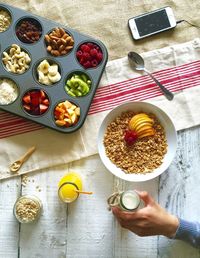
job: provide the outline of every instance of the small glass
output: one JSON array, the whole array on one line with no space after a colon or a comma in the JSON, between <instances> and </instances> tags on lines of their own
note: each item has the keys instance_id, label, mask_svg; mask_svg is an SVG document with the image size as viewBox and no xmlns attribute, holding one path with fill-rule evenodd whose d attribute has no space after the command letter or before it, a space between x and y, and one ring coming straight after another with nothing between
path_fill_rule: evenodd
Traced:
<instances>
[{"instance_id":1,"label":"small glass","mask_svg":"<svg viewBox=\"0 0 200 258\"><path fill-rule=\"evenodd\" d=\"M66 203L70 203L76 200L79 196L79 191L82 191L82 180L80 176L76 173L75 172L71 172L69 173L63 177L61 179L58 185L59 189L58 190L58 195L61 201L65 202Z\"/></svg>"},{"instance_id":2,"label":"small glass","mask_svg":"<svg viewBox=\"0 0 200 258\"><path fill-rule=\"evenodd\" d=\"M42 204L39 198L33 195L26 195L19 197L16 201L14 205L13 211L16 218L20 223L30 223L38 219L41 213L42 208Z\"/></svg>"},{"instance_id":3,"label":"small glass","mask_svg":"<svg viewBox=\"0 0 200 258\"><path fill-rule=\"evenodd\" d=\"M138 209L141 203L141 200L139 196L136 191L132 190L128 190L126 191L114 193L108 198L107 202L109 206L109 209L111 209L111 207L118 206L121 210L130 211L134 211Z\"/></svg>"}]
</instances>

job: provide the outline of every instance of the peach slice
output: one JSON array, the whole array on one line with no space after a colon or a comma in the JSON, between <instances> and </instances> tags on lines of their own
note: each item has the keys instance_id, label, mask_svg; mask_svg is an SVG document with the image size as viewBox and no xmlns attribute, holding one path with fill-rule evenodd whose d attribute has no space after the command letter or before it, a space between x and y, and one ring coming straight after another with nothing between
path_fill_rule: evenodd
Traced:
<instances>
[{"instance_id":1,"label":"peach slice","mask_svg":"<svg viewBox=\"0 0 200 258\"><path fill-rule=\"evenodd\" d=\"M135 115L137 116L132 117L132 118L129 123L129 127L131 130L135 130L135 129L137 126L138 125L143 122L148 122L153 124L154 121L146 115L141 114L141 116Z\"/></svg>"},{"instance_id":2,"label":"peach slice","mask_svg":"<svg viewBox=\"0 0 200 258\"><path fill-rule=\"evenodd\" d=\"M142 126L144 127L140 128L141 129L136 131L138 135L149 130L152 130L152 127L150 126Z\"/></svg>"},{"instance_id":3,"label":"peach slice","mask_svg":"<svg viewBox=\"0 0 200 258\"><path fill-rule=\"evenodd\" d=\"M140 113L132 117L129 123L129 129L136 132L139 138L142 138L147 136L151 136L155 134L155 130L153 128L154 120L147 115L148 114L142 113Z\"/></svg>"},{"instance_id":4,"label":"peach slice","mask_svg":"<svg viewBox=\"0 0 200 258\"><path fill-rule=\"evenodd\" d=\"M138 133L137 132L138 136L144 136L146 134L152 134L150 135L155 134L155 130L152 128L148 128L148 129L141 131Z\"/></svg>"}]
</instances>

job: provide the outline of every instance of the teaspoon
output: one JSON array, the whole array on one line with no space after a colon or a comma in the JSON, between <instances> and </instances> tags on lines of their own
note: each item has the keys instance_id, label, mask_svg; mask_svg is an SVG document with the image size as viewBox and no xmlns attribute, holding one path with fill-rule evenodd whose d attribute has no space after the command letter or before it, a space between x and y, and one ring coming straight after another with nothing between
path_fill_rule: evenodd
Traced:
<instances>
[{"instance_id":1,"label":"teaspoon","mask_svg":"<svg viewBox=\"0 0 200 258\"><path fill-rule=\"evenodd\" d=\"M156 83L160 88L163 93L168 100L172 100L174 97L173 93L171 92L167 89L151 74L145 67L143 58L138 54L135 52L129 52L128 54L128 58L129 62L134 69L140 71L145 71Z\"/></svg>"},{"instance_id":2,"label":"teaspoon","mask_svg":"<svg viewBox=\"0 0 200 258\"><path fill-rule=\"evenodd\" d=\"M30 148L21 158L17 160L13 163L11 164L10 169L11 172L17 172L25 161L29 158L31 154L35 151L36 147L34 146Z\"/></svg>"}]
</instances>

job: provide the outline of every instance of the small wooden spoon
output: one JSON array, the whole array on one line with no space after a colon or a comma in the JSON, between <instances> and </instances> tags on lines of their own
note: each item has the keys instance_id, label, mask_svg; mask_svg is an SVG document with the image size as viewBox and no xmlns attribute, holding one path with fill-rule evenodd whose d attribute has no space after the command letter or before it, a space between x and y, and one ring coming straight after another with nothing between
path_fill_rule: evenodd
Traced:
<instances>
[{"instance_id":1,"label":"small wooden spoon","mask_svg":"<svg viewBox=\"0 0 200 258\"><path fill-rule=\"evenodd\" d=\"M34 146L30 148L29 148L27 152L19 159L15 161L15 162L11 164L10 169L11 172L16 172L20 169L22 165L30 156L35 150L37 148Z\"/></svg>"}]
</instances>

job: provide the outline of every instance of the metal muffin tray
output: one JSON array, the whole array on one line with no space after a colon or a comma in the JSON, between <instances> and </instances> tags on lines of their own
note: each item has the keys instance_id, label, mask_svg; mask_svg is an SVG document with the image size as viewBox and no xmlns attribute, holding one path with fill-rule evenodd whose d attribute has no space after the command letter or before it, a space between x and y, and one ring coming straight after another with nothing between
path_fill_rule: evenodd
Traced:
<instances>
[{"instance_id":1,"label":"metal muffin tray","mask_svg":"<svg viewBox=\"0 0 200 258\"><path fill-rule=\"evenodd\" d=\"M83 125L100 80L106 65L108 57L107 50L103 43L96 39L78 32L70 28L55 22L30 13L20 9L4 4L0 4L0 9L6 10L11 16L11 24L9 28L0 34L0 79L8 78L14 81L18 87L19 93L17 99L12 103L5 105L0 105L0 109L4 110L41 124L48 127L64 133L70 133L76 131ZM74 43L73 49L66 55L55 57L48 52L44 37L45 35L50 33L54 29L59 27L63 28L68 34L72 36ZM30 68L22 74L17 74L9 72L5 67L2 60L4 51L8 51L8 49L12 44L16 44L20 46L22 50L28 53L31 58ZM43 114L35 116L30 114L25 111L22 105L22 98L26 92L33 89L43 90L47 95L49 99L49 109ZM75 125L68 127L64 127L56 125L54 115L55 106L60 102L64 101L67 100L79 107L80 107L80 116L78 121ZM37 20L40 24L42 28L42 34L40 38L37 42L29 44L28 43L24 43L16 36L16 27L20 20L24 19L24 18ZM36 78L36 65L44 59L49 60L58 64L61 75L60 81L50 86L42 85ZM89 92L87 95L79 97L75 97L68 95L64 87L67 79L69 75L76 72L85 74L91 79L91 87ZM95 67L86 69L78 61L76 54L81 44L88 43L89 42L94 43L102 50L103 58L99 64Z\"/></svg>"}]
</instances>

